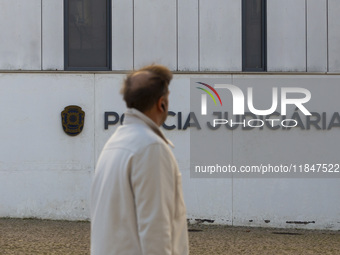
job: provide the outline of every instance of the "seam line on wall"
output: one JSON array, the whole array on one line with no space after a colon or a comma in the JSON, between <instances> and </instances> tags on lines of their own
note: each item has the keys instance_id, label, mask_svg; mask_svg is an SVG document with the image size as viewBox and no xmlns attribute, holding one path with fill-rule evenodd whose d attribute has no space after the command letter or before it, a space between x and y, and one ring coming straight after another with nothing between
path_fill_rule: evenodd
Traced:
<instances>
[{"instance_id":1,"label":"seam line on wall","mask_svg":"<svg viewBox=\"0 0 340 255\"><path fill-rule=\"evenodd\" d=\"M178 13L179 9L178 4L178 0L176 0L176 69L178 72L179 68L179 63L178 59L179 55L179 37L178 26L179 20L178 22L179 17Z\"/></svg>"},{"instance_id":2,"label":"seam line on wall","mask_svg":"<svg viewBox=\"0 0 340 255\"><path fill-rule=\"evenodd\" d=\"M305 0L305 44L306 50L305 48L306 60L306 72L308 72L308 7L307 0Z\"/></svg>"},{"instance_id":3,"label":"seam line on wall","mask_svg":"<svg viewBox=\"0 0 340 255\"><path fill-rule=\"evenodd\" d=\"M232 206L231 213L232 211L231 220L231 225L234 226L234 179L232 175L231 182L231 204L232 202L231 208ZM231 151L231 155L232 165L234 165L234 134L234 130L230 130L232 131L231 134L232 134L231 137L232 141L231 144L232 146ZM233 79L233 75L231 75L231 84L234 84Z\"/></svg>"},{"instance_id":4,"label":"seam line on wall","mask_svg":"<svg viewBox=\"0 0 340 255\"><path fill-rule=\"evenodd\" d=\"M327 31L326 29L327 36L326 41L327 39L327 65L326 69L327 67L327 72L331 71L329 69L329 2L330 1L326 0L326 21Z\"/></svg>"},{"instance_id":5,"label":"seam line on wall","mask_svg":"<svg viewBox=\"0 0 340 255\"><path fill-rule=\"evenodd\" d=\"M132 39L133 43L132 41L133 46L132 51L133 56L132 57L132 69L135 69L135 2L136 1L132 0Z\"/></svg>"},{"instance_id":6,"label":"seam line on wall","mask_svg":"<svg viewBox=\"0 0 340 255\"><path fill-rule=\"evenodd\" d=\"M97 148L98 146L96 140L96 122L97 118L96 109L96 83L95 79L96 73L94 73L93 76L93 112L94 116L93 121L94 122L93 125L94 132L93 137L94 146L93 157L93 173L95 172L96 160L96 152L98 148Z\"/></svg>"},{"instance_id":7,"label":"seam line on wall","mask_svg":"<svg viewBox=\"0 0 340 255\"><path fill-rule=\"evenodd\" d=\"M198 0L198 7L197 5L198 9L197 7L198 13L198 21L197 19L198 25L198 32L197 30L198 34L198 71L202 70L201 69L200 64L200 0Z\"/></svg>"},{"instance_id":8,"label":"seam line on wall","mask_svg":"<svg viewBox=\"0 0 340 255\"><path fill-rule=\"evenodd\" d=\"M40 63L41 67L40 65L40 70L43 70L43 1L41 0L41 16L40 14L41 20L40 19L41 23L41 36L40 34L41 38L40 38L41 40L41 58Z\"/></svg>"}]
</instances>

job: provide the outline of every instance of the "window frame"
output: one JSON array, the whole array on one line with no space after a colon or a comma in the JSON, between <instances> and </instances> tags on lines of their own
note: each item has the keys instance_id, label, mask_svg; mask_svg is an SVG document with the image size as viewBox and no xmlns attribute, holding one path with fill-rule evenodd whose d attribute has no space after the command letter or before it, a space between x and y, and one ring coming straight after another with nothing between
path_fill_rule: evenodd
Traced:
<instances>
[{"instance_id":1,"label":"window frame","mask_svg":"<svg viewBox=\"0 0 340 255\"><path fill-rule=\"evenodd\" d=\"M112 15L111 0L105 0L106 2L106 66L104 67L70 67L69 64L69 28L68 30L69 22L69 0L64 0L64 70L67 71L108 71L112 70L112 30L111 26L112 19Z\"/></svg>"},{"instance_id":2,"label":"window frame","mask_svg":"<svg viewBox=\"0 0 340 255\"><path fill-rule=\"evenodd\" d=\"M267 0L261 0L261 6L262 4L261 13L262 14L261 21L261 48L262 54L261 58L262 66L259 68L247 68L245 65L247 57L246 54L246 11L245 7L246 3L247 0L242 0L242 71L247 72L266 72L267 70Z\"/></svg>"}]
</instances>

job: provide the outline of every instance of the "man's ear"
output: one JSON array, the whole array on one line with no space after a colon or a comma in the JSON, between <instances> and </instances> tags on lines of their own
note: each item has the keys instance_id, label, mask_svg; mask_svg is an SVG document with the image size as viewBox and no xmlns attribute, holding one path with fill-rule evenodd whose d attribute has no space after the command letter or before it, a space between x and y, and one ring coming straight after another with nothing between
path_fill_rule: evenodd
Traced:
<instances>
[{"instance_id":1,"label":"man's ear","mask_svg":"<svg viewBox=\"0 0 340 255\"><path fill-rule=\"evenodd\" d=\"M159 110L165 112L166 110L164 99L163 95L162 97L160 97L157 103L157 106Z\"/></svg>"}]
</instances>

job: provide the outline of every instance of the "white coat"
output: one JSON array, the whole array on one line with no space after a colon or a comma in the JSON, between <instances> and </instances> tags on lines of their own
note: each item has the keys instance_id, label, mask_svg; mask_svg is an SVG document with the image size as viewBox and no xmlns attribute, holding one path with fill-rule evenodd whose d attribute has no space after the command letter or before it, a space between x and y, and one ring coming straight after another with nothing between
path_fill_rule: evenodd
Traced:
<instances>
[{"instance_id":1,"label":"white coat","mask_svg":"<svg viewBox=\"0 0 340 255\"><path fill-rule=\"evenodd\" d=\"M124 125L120 126L105 145L97 164L91 192L91 255L184 255L188 254L188 238L186 218L186 211L182 193L181 175L176 161L172 152L169 147L170 142L166 139L155 123L142 113L134 109L129 109L125 114Z\"/></svg>"}]
</instances>

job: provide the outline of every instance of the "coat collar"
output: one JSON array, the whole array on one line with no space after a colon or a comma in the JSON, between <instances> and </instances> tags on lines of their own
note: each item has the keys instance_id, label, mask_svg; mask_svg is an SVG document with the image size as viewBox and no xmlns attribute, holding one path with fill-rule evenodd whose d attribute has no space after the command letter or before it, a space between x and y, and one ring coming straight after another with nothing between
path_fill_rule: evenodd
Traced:
<instances>
[{"instance_id":1,"label":"coat collar","mask_svg":"<svg viewBox=\"0 0 340 255\"><path fill-rule=\"evenodd\" d=\"M160 129L155 123L155 122L151 120L151 119L141 112L136 109L132 108L128 108L126 112L125 113L124 123L122 124L130 124L142 121L143 122L160 137L168 144L172 147L174 147L173 143L165 137L163 133Z\"/></svg>"}]
</instances>

